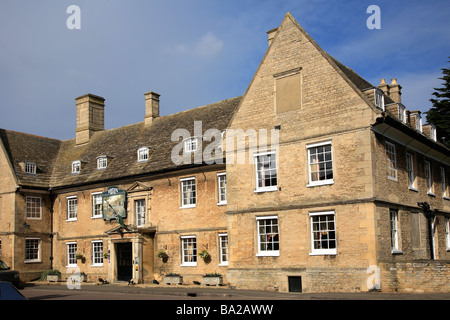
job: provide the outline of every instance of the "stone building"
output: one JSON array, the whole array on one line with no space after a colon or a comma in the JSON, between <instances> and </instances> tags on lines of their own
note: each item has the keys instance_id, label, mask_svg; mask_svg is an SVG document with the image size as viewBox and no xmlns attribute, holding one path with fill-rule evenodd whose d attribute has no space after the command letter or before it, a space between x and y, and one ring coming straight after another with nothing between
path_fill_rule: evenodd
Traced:
<instances>
[{"instance_id":1,"label":"stone building","mask_svg":"<svg viewBox=\"0 0 450 320\"><path fill-rule=\"evenodd\" d=\"M75 138L63 141L5 130L0 130L0 223L1 257L13 268L19 270L23 280L37 278L44 270L57 269L67 278L75 271L86 273L89 281L105 278L111 282L131 280L137 283L149 283L170 273L181 274L184 283L200 282L204 273L220 273L226 283L239 288L306 292L347 291L401 291L446 292L450 289L449 277L450 241L449 229L450 207L450 150L439 142L433 126L423 124L420 112L407 110L401 102L401 87L395 79L374 86L322 50L288 12L279 27L268 32L269 47L245 93L241 96L167 116L159 116L160 95L153 92L145 94L145 117L143 122L109 130L104 129L105 98L89 94L76 98L77 124Z\"/></svg>"}]
</instances>

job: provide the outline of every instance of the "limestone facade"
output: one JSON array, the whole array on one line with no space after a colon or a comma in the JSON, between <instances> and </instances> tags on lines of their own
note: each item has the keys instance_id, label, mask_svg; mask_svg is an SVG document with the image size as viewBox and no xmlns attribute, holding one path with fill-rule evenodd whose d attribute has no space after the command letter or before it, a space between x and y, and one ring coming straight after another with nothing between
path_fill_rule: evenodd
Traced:
<instances>
[{"instance_id":1,"label":"limestone facade","mask_svg":"<svg viewBox=\"0 0 450 320\"><path fill-rule=\"evenodd\" d=\"M383 80L379 86L374 86L324 52L288 12L279 27L269 32L269 47L243 96L163 117L159 115L160 95L153 92L145 93L146 107L145 122L106 131L103 125L105 99L90 94L77 98L77 139L62 141L2 130L0 156L0 234L2 259L20 273L23 280L36 278L45 270L58 269L66 279L74 272L84 272L89 280L130 281L141 283L161 282L166 274L180 274L186 284L199 281L205 273L221 273L224 282L238 288L306 292L357 292L370 290L440 292L449 291L450 229L450 151L435 138L432 125L422 125L420 113L408 111L401 101L401 87L394 78L389 85ZM126 194L122 219L104 219L109 206L105 200L110 189ZM214 162L206 162L202 155L211 154L210 143L204 136L208 129L215 129L225 141L212 151ZM173 150L181 144L185 156L183 164L174 163ZM176 128L186 128L189 135L172 138ZM196 133L195 122L201 122L202 126Z\"/></svg>"}]
</instances>

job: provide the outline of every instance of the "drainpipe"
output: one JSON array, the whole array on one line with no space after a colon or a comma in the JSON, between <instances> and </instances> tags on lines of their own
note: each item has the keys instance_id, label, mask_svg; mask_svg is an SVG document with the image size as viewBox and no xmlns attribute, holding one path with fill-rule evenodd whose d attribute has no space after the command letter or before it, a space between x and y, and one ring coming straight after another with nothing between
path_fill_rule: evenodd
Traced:
<instances>
[{"instance_id":1,"label":"drainpipe","mask_svg":"<svg viewBox=\"0 0 450 320\"><path fill-rule=\"evenodd\" d=\"M50 196L50 258L49 256L50 262L50 270L53 270L53 245L54 237L53 230L54 208L55 196L53 193L53 192L52 188L49 188Z\"/></svg>"},{"instance_id":2,"label":"drainpipe","mask_svg":"<svg viewBox=\"0 0 450 320\"><path fill-rule=\"evenodd\" d=\"M430 255L430 259L433 260L435 259L434 252L434 241L433 226L434 214L433 214L429 204L426 202L420 202L419 201L418 206L422 208L425 216L426 217L428 222L429 240Z\"/></svg>"}]
</instances>

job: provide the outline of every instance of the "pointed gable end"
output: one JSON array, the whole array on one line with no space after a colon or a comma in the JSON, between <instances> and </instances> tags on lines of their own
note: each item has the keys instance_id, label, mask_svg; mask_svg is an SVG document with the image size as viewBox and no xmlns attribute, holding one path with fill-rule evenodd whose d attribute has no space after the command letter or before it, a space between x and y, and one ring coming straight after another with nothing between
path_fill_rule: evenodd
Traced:
<instances>
[{"instance_id":1,"label":"pointed gable end","mask_svg":"<svg viewBox=\"0 0 450 320\"><path fill-rule=\"evenodd\" d=\"M295 20L290 13L287 13L280 26L269 33L269 46L250 84L238 109L233 118L230 128L247 130L251 128L257 130L261 128L270 129L280 125L295 136L304 138L308 130L308 135L321 134L338 130L335 125L345 125L347 129L370 125L374 120L378 111L362 92L363 87L371 85L351 70L340 64L320 48L317 44ZM356 116L359 121L353 121Z\"/></svg>"}]
</instances>

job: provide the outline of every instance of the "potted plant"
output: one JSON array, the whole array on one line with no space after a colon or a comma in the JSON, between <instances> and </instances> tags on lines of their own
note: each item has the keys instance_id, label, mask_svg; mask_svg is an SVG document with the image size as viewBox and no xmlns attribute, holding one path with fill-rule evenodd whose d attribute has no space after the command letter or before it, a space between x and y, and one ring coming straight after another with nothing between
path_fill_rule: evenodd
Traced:
<instances>
[{"instance_id":1,"label":"potted plant","mask_svg":"<svg viewBox=\"0 0 450 320\"><path fill-rule=\"evenodd\" d=\"M199 254L199 256L203 259L205 259L209 257L209 252L208 254L207 250L202 250Z\"/></svg>"},{"instance_id":2,"label":"potted plant","mask_svg":"<svg viewBox=\"0 0 450 320\"><path fill-rule=\"evenodd\" d=\"M76 255L76 259L79 260L83 259L84 256L81 254L77 253Z\"/></svg>"},{"instance_id":3,"label":"potted plant","mask_svg":"<svg viewBox=\"0 0 450 320\"><path fill-rule=\"evenodd\" d=\"M210 285L214 285L218 286L223 284L223 279L221 274L217 273L207 273L209 274L205 274L202 278L202 284L205 285L209 286Z\"/></svg>"},{"instance_id":4,"label":"potted plant","mask_svg":"<svg viewBox=\"0 0 450 320\"><path fill-rule=\"evenodd\" d=\"M80 277L80 282L86 282L87 280L87 276L85 272L77 272L72 274L72 280L74 276L75 277Z\"/></svg>"},{"instance_id":5,"label":"potted plant","mask_svg":"<svg viewBox=\"0 0 450 320\"><path fill-rule=\"evenodd\" d=\"M207 250L202 250L199 254L200 258L202 258L203 259L205 263L209 263L211 261L211 257L209 253L208 254Z\"/></svg>"},{"instance_id":6,"label":"potted plant","mask_svg":"<svg viewBox=\"0 0 450 320\"><path fill-rule=\"evenodd\" d=\"M61 273L57 270L49 270L46 276L47 282L59 282L61 278Z\"/></svg>"},{"instance_id":7,"label":"potted plant","mask_svg":"<svg viewBox=\"0 0 450 320\"><path fill-rule=\"evenodd\" d=\"M163 250L159 250L157 254L155 254L159 257L157 258L163 258L161 259L167 258L169 257L165 251Z\"/></svg>"},{"instance_id":8,"label":"potted plant","mask_svg":"<svg viewBox=\"0 0 450 320\"><path fill-rule=\"evenodd\" d=\"M178 285L183 283L183 277L178 274L174 273L169 273L165 275L163 279L164 284L168 284L169 285L174 284Z\"/></svg>"}]
</instances>

